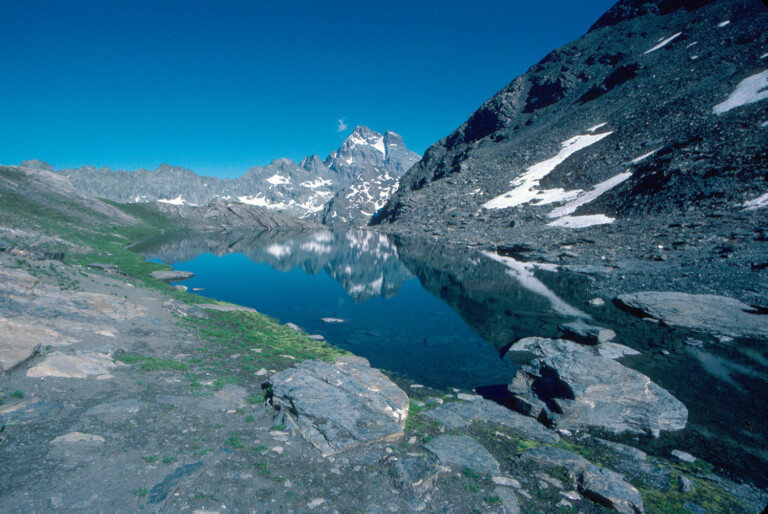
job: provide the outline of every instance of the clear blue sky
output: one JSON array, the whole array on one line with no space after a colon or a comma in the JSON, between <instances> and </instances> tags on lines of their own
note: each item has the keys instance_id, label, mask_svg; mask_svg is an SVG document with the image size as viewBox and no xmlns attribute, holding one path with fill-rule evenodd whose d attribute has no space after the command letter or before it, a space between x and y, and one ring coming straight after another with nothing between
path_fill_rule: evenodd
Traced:
<instances>
[{"instance_id":1,"label":"clear blue sky","mask_svg":"<svg viewBox=\"0 0 768 514\"><path fill-rule=\"evenodd\" d=\"M59 169L88 165L117 169L156 168L161 162L183 166L205 175L238 176L254 165L264 165L281 156L297 160L313 152L323 157L338 147L355 125L366 125L379 132L392 130L402 135L407 146L420 154L461 124L484 101L553 49L582 35L614 1L523 0L359 0L355 2L268 0L169 1L155 0L0 0L0 164L17 164L28 157L46 160ZM349 128L339 131L339 119Z\"/></svg>"}]
</instances>

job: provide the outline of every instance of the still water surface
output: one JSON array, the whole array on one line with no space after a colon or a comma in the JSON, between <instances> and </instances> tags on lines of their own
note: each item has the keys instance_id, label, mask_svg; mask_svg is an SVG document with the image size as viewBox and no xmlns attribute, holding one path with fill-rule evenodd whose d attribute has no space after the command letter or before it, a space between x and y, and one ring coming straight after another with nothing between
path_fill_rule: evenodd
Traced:
<instances>
[{"instance_id":1,"label":"still water surface","mask_svg":"<svg viewBox=\"0 0 768 514\"><path fill-rule=\"evenodd\" d=\"M551 266L535 266L468 249L446 248L429 241L398 241L371 231L309 233L277 232L245 233L241 232L169 235L142 242L133 248L148 257L196 274L183 284L191 288L202 288L201 295L252 307L285 323L293 322L310 334L322 334L329 342L369 359L372 365L401 375L416 382L439 389L502 386L510 382L518 366L531 356L504 354L510 344L525 336L556 337L559 323L580 319L616 330L617 341L641 352L640 356L625 358L620 362L643 373L681 400L689 409L688 429L653 440L629 442L666 455L671 448L682 448L732 470L752 476L768 462L765 440L768 430L768 357L763 343L743 340L729 345L718 344L704 336L658 326L637 319L611 306L590 307L589 276L559 271Z\"/></svg>"}]
</instances>

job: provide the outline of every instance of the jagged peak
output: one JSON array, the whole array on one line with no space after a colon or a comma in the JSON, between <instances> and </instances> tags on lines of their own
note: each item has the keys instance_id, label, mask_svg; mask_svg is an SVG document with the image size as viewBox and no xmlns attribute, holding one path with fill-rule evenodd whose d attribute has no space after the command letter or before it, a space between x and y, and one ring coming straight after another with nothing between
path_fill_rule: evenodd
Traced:
<instances>
[{"instance_id":1,"label":"jagged peak","mask_svg":"<svg viewBox=\"0 0 768 514\"><path fill-rule=\"evenodd\" d=\"M20 167L24 167L28 168L41 170L45 171L54 172L54 167L47 162L36 159L29 159L21 162Z\"/></svg>"},{"instance_id":2,"label":"jagged peak","mask_svg":"<svg viewBox=\"0 0 768 514\"><path fill-rule=\"evenodd\" d=\"M715 0L622 0L617 3L601 16L589 30L589 32L608 26L612 26L629 19L650 14L664 15L678 10L683 8L688 11L692 11L705 6L713 2Z\"/></svg>"}]
</instances>

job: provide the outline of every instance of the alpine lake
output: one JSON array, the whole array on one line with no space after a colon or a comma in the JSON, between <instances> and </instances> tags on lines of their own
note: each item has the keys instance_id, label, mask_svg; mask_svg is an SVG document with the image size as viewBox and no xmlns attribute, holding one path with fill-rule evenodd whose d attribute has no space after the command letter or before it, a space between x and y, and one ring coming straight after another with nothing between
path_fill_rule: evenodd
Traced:
<instances>
[{"instance_id":1,"label":"alpine lake","mask_svg":"<svg viewBox=\"0 0 768 514\"><path fill-rule=\"evenodd\" d=\"M534 266L470 248L445 247L434 241L401 240L373 231L292 232L286 231L193 233L161 235L135 244L133 250L152 260L195 274L182 284L200 295L253 308L284 323L293 323L309 334L319 335L332 344L368 359L372 365L407 381L445 392L475 392L503 402L507 386L520 366L533 359L533 354L507 351L517 339L532 336L553 338L563 336L558 325L579 319L616 331L615 341L641 353L621 358L619 363L643 373L682 402L689 411L687 428L678 432L663 432L659 438L597 434L666 457L675 449L687 451L737 476L748 477L760 487L765 487L768 467L768 352L763 341L739 340L723 343L707 335L651 323L617 309L607 297L603 305L593 305L589 275L550 266Z\"/></svg>"}]
</instances>

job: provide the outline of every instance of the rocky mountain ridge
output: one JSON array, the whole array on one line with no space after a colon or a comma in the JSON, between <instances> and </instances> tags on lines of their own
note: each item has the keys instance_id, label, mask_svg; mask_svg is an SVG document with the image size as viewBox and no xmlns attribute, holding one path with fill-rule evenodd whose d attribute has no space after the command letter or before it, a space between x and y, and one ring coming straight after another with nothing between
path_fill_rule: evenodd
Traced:
<instances>
[{"instance_id":1,"label":"rocky mountain ridge","mask_svg":"<svg viewBox=\"0 0 768 514\"><path fill-rule=\"evenodd\" d=\"M418 155L408 150L399 135L388 131L383 135L359 125L338 149L322 161L317 155L308 156L298 164L286 158L277 159L265 167L253 167L238 179L223 179L200 176L185 168L163 164L153 171L141 169L134 171L115 170L85 166L80 168L60 171L80 191L88 195L123 203L156 202L169 205L200 206L218 198L273 210L301 218L307 218L330 225L354 226L367 224L371 216L381 207L396 188L398 179L418 160ZM26 167L54 170L48 164L36 159L24 162Z\"/></svg>"}]
</instances>

